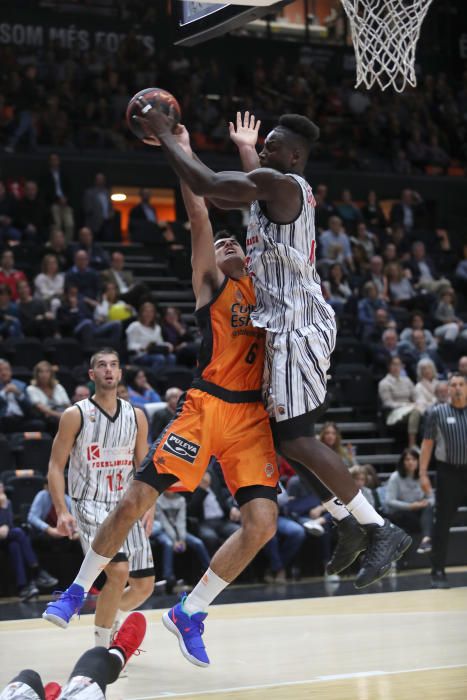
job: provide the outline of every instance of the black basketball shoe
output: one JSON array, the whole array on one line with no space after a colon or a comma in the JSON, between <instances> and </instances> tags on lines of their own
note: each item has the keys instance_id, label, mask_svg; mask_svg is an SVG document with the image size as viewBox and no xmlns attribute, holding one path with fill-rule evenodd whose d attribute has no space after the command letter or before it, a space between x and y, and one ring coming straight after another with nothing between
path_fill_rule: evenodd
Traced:
<instances>
[{"instance_id":1,"label":"black basketball shoe","mask_svg":"<svg viewBox=\"0 0 467 700\"><path fill-rule=\"evenodd\" d=\"M364 528L360 526L356 519L350 513L347 517L340 521L334 521L337 532L337 543L331 559L327 565L326 570L329 575L338 574L348 568L367 547L368 543L368 536Z\"/></svg>"},{"instance_id":2,"label":"black basketball shoe","mask_svg":"<svg viewBox=\"0 0 467 700\"><path fill-rule=\"evenodd\" d=\"M374 524L363 526L368 533L369 543L362 564L354 583L355 587L359 589L366 587L382 578L389 572L392 563L399 560L410 546L412 542L412 538L401 529L386 519L382 527Z\"/></svg>"}]
</instances>

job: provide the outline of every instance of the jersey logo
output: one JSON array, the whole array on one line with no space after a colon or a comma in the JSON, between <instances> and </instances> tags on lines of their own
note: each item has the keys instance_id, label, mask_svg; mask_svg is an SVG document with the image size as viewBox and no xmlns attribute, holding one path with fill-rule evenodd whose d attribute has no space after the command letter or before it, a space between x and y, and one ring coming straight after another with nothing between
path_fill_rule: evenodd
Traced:
<instances>
[{"instance_id":1,"label":"jersey logo","mask_svg":"<svg viewBox=\"0 0 467 700\"><path fill-rule=\"evenodd\" d=\"M100 459L100 449L98 444L92 444L87 447L87 460L90 461L98 459Z\"/></svg>"},{"instance_id":2,"label":"jersey logo","mask_svg":"<svg viewBox=\"0 0 467 700\"><path fill-rule=\"evenodd\" d=\"M187 440L184 438L174 433L170 433L165 442L162 449L192 464L194 463L200 449L200 445Z\"/></svg>"}]
</instances>

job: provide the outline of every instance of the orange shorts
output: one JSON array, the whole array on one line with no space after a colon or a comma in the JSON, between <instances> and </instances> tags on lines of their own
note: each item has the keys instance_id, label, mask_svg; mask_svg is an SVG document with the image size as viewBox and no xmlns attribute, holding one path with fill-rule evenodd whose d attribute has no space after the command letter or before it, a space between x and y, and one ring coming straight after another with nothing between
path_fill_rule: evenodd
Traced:
<instances>
[{"instance_id":1,"label":"orange shorts","mask_svg":"<svg viewBox=\"0 0 467 700\"><path fill-rule=\"evenodd\" d=\"M199 389L190 389L187 393L183 406L177 417L167 427L156 444L152 459L158 473L175 475L187 490L192 491L198 486L212 456L216 457L221 466L229 490L234 495L239 488L257 485L276 487L279 477L268 415L262 403L228 403Z\"/></svg>"}]
</instances>

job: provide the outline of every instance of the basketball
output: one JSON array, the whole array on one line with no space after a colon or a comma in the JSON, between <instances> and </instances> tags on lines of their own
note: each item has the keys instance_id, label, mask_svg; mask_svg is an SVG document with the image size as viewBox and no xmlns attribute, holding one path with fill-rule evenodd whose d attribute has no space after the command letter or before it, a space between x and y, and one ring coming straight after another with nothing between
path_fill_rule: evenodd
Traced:
<instances>
[{"instance_id":1,"label":"basketball","mask_svg":"<svg viewBox=\"0 0 467 700\"><path fill-rule=\"evenodd\" d=\"M175 97L167 91L156 87L150 87L142 90L135 94L129 102L126 113L126 118L128 126L137 138L150 145L160 145L155 138L147 141L143 128L138 122L133 119L133 116L144 116L138 98L143 96L150 105L159 107L162 111L168 115L171 108L175 119L174 127L180 122L181 112L179 104Z\"/></svg>"}]
</instances>

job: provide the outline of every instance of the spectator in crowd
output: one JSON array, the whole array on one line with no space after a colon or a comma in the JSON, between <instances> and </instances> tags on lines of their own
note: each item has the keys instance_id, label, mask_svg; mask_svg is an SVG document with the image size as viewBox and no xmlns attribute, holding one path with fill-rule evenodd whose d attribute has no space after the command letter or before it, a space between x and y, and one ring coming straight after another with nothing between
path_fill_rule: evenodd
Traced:
<instances>
[{"instance_id":1,"label":"spectator in crowd","mask_svg":"<svg viewBox=\"0 0 467 700\"><path fill-rule=\"evenodd\" d=\"M463 249L463 258L458 263L455 270L455 278L459 285L461 289L465 292L467 292L467 244L464 244ZM1 216L0 218L0 225L1 223Z\"/></svg>"},{"instance_id":2,"label":"spectator in crowd","mask_svg":"<svg viewBox=\"0 0 467 700\"><path fill-rule=\"evenodd\" d=\"M87 252L89 260L89 266L93 269L99 271L107 269L109 265L109 259L107 253L100 246L95 243L93 234L90 228L86 226L79 228L78 235L78 240L72 247L73 251L83 250Z\"/></svg>"},{"instance_id":3,"label":"spectator in crowd","mask_svg":"<svg viewBox=\"0 0 467 700\"><path fill-rule=\"evenodd\" d=\"M129 401L129 394L127 385L122 381L120 381L117 387L117 397L122 399L126 401Z\"/></svg>"},{"instance_id":4,"label":"spectator in crowd","mask_svg":"<svg viewBox=\"0 0 467 700\"><path fill-rule=\"evenodd\" d=\"M94 319L96 323L104 323L110 321L120 321L129 319L135 315L134 309L119 298L119 294L117 286L112 282L108 282L104 284L100 300L94 310Z\"/></svg>"},{"instance_id":5,"label":"spectator in crowd","mask_svg":"<svg viewBox=\"0 0 467 700\"><path fill-rule=\"evenodd\" d=\"M412 276L412 282L417 289L433 293L441 292L442 290L450 285L449 281L443 278L440 279L434 263L426 254L426 248L423 241L415 241L412 245L410 258L407 264Z\"/></svg>"},{"instance_id":6,"label":"spectator in crowd","mask_svg":"<svg viewBox=\"0 0 467 700\"><path fill-rule=\"evenodd\" d=\"M199 535L212 556L223 542L240 528L240 522L241 514L227 490L223 488L216 474L212 475L208 469L201 480L200 484L194 492L188 506L188 515L197 518L199 523Z\"/></svg>"},{"instance_id":7,"label":"spectator in crowd","mask_svg":"<svg viewBox=\"0 0 467 700\"><path fill-rule=\"evenodd\" d=\"M50 220L45 204L39 194L38 184L33 180L29 180L25 182L23 198L19 201L17 209L17 219L18 225L23 233L22 239L35 244L39 244L43 242L47 235L47 230Z\"/></svg>"},{"instance_id":8,"label":"spectator in crowd","mask_svg":"<svg viewBox=\"0 0 467 700\"><path fill-rule=\"evenodd\" d=\"M59 266L56 255L48 254L43 257L41 264L41 271L34 279L35 298L46 304L48 310L55 312L59 305L64 292L64 284L65 278L64 273L59 271Z\"/></svg>"},{"instance_id":9,"label":"spectator in crowd","mask_svg":"<svg viewBox=\"0 0 467 700\"><path fill-rule=\"evenodd\" d=\"M347 467L350 467L354 462L353 455L350 448L342 446L342 436L336 424L331 421L326 421L323 425L319 434L319 440L322 442L335 452L342 460Z\"/></svg>"},{"instance_id":10,"label":"spectator in crowd","mask_svg":"<svg viewBox=\"0 0 467 700\"><path fill-rule=\"evenodd\" d=\"M83 250L77 250L74 255L74 266L65 274L65 289L67 290L71 287L77 287L81 299L94 308L97 304L97 300L99 292L99 277L96 271L89 266L89 256L87 252Z\"/></svg>"},{"instance_id":11,"label":"spectator in crowd","mask_svg":"<svg viewBox=\"0 0 467 700\"><path fill-rule=\"evenodd\" d=\"M392 328L388 328L382 333L381 342L379 343L375 343L372 347L372 356L373 368L378 375L382 374L387 369L390 359L399 355L399 341L397 331ZM405 370L403 370L404 377L406 374Z\"/></svg>"},{"instance_id":12,"label":"spectator in crowd","mask_svg":"<svg viewBox=\"0 0 467 700\"><path fill-rule=\"evenodd\" d=\"M365 485L371 492L375 509L381 514L383 513L384 509L382 500L382 496L380 488L381 484L378 473L372 464L367 463L359 466L365 470L366 478Z\"/></svg>"},{"instance_id":13,"label":"spectator in crowd","mask_svg":"<svg viewBox=\"0 0 467 700\"><path fill-rule=\"evenodd\" d=\"M159 395L150 384L143 369L135 368L129 368L126 373L126 379L128 388L129 400L132 405L144 409L144 406L149 403L156 403L161 402L161 398Z\"/></svg>"},{"instance_id":14,"label":"spectator in crowd","mask_svg":"<svg viewBox=\"0 0 467 700\"><path fill-rule=\"evenodd\" d=\"M176 580L174 573L174 554L181 554L189 550L193 552L203 570L208 570L211 558L202 540L187 531L187 511L185 498L179 493L168 490L161 494L156 505L156 516L151 537L162 546L162 563L163 577L166 581L166 593L172 593Z\"/></svg>"},{"instance_id":15,"label":"spectator in crowd","mask_svg":"<svg viewBox=\"0 0 467 700\"><path fill-rule=\"evenodd\" d=\"M55 377L55 373L50 363L46 361L41 361L34 366L33 371L33 378L30 384L27 388L27 393L30 401L38 416L46 422L48 431L55 436L61 415L67 407L71 405L70 400L65 389L58 381Z\"/></svg>"},{"instance_id":16,"label":"spectator in crowd","mask_svg":"<svg viewBox=\"0 0 467 700\"><path fill-rule=\"evenodd\" d=\"M2 246L12 242L20 241L22 236L21 232L16 226L17 202L7 191L4 182L0 180L0 243Z\"/></svg>"},{"instance_id":17,"label":"spectator in crowd","mask_svg":"<svg viewBox=\"0 0 467 700\"><path fill-rule=\"evenodd\" d=\"M315 221L317 230L321 233L328 228L329 218L337 213L332 203L328 201L328 187L324 184L318 184L318 185L314 193L316 202L315 211Z\"/></svg>"},{"instance_id":18,"label":"spectator in crowd","mask_svg":"<svg viewBox=\"0 0 467 700\"><path fill-rule=\"evenodd\" d=\"M374 507L376 507L374 495L372 490L367 485L368 473L364 465L359 465L355 464L348 469L358 487L362 492L367 501Z\"/></svg>"},{"instance_id":19,"label":"spectator in crowd","mask_svg":"<svg viewBox=\"0 0 467 700\"><path fill-rule=\"evenodd\" d=\"M91 230L97 240L110 241L115 240L116 235L116 218L105 176L102 172L95 175L94 186L85 191L83 204L85 220L85 226Z\"/></svg>"},{"instance_id":20,"label":"spectator in crowd","mask_svg":"<svg viewBox=\"0 0 467 700\"><path fill-rule=\"evenodd\" d=\"M22 331L21 324L18 318L18 311L17 304L11 300L11 288L2 282L0 285L0 339L4 339L18 337L22 336Z\"/></svg>"},{"instance_id":21,"label":"spectator in crowd","mask_svg":"<svg viewBox=\"0 0 467 700\"><path fill-rule=\"evenodd\" d=\"M180 309L174 307L166 307L164 310L161 325L162 334L165 341L170 343L173 347L176 354L177 363L190 367L193 367L196 363L197 355L199 344L194 342L192 334L188 330L186 324L182 322Z\"/></svg>"},{"instance_id":22,"label":"spectator in crowd","mask_svg":"<svg viewBox=\"0 0 467 700\"><path fill-rule=\"evenodd\" d=\"M287 513L299 521L310 535L320 538L320 542L323 565L325 566L331 556L331 518L325 509L317 495L312 491L308 485L297 476L294 476L289 479L287 486L287 492L289 499L287 505Z\"/></svg>"},{"instance_id":23,"label":"spectator in crowd","mask_svg":"<svg viewBox=\"0 0 467 700\"><path fill-rule=\"evenodd\" d=\"M53 255L56 257L60 271L63 272L69 269L73 264L73 255L71 246L67 244L64 232L60 229L53 229L50 234L49 239L45 245L43 251L43 255Z\"/></svg>"},{"instance_id":24,"label":"spectator in crowd","mask_svg":"<svg viewBox=\"0 0 467 700\"><path fill-rule=\"evenodd\" d=\"M382 318L387 318L387 305L385 301L378 296L378 290L373 281L367 281L363 287L362 294L363 298L359 300L357 310L358 320L362 339L366 340L373 336L376 329L376 325L377 313L381 310L386 312L384 317L380 316L380 323ZM378 333L379 336L379 328Z\"/></svg>"},{"instance_id":25,"label":"spectator in crowd","mask_svg":"<svg viewBox=\"0 0 467 700\"><path fill-rule=\"evenodd\" d=\"M431 331L425 328L425 316L421 311L417 310L412 312L410 319L410 326L403 329L400 334L400 341L403 343L412 343L412 333L416 330L422 330L425 338L426 348L433 350L437 350L437 343Z\"/></svg>"},{"instance_id":26,"label":"spectator in crowd","mask_svg":"<svg viewBox=\"0 0 467 700\"><path fill-rule=\"evenodd\" d=\"M158 317L155 305L151 302L144 302L141 306L138 313L138 319L130 324L126 330L127 344L128 349L132 362L136 364L150 367L156 372L167 364L171 365L175 364L175 356L173 353L173 346L169 343L163 340L161 328L157 321Z\"/></svg>"},{"instance_id":27,"label":"spectator in crowd","mask_svg":"<svg viewBox=\"0 0 467 700\"><path fill-rule=\"evenodd\" d=\"M337 214L341 219L345 228L352 233L355 233L357 228L358 223L362 220L362 215L359 209L352 199L352 195L349 189L343 189L341 197L341 202L336 207Z\"/></svg>"},{"instance_id":28,"label":"spectator in crowd","mask_svg":"<svg viewBox=\"0 0 467 700\"><path fill-rule=\"evenodd\" d=\"M387 278L388 286L388 293L391 305L403 307L409 309L422 306L424 299L417 296L410 280L410 270L404 270L400 264L396 262L392 262L385 267L385 274Z\"/></svg>"},{"instance_id":29,"label":"spectator in crowd","mask_svg":"<svg viewBox=\"0 0 467 700\"><path fill-rule=\"evenodd\" d=\"M455 293L451 286L441 291L438 302L433 315L437 322L441 324L435 328L435 337L443 341L447 341L454 342L458 337L467 338L467 326L462 319L457 316L455 306Z\"/></svg>"},{"instance_id":30,"label":"spectator in crowd","mask_svg":"<svg viewBox=\"0 0 467 700\"><path fill-rule=\"evenodd\" d=\"M30 507L27 518L28 525L32 528L32 534L37 538L41 538L45 540L61 540L64 536L59 533L57 527L57 515L49 491L47 478L45 478L43 489L36 494ZM66 493L64 497L68 511L71 512L71 497ZM79 533L76 531L72 533L72 538L75 542L79 540Z\"/></svg>"},{"instance_id":31,"label":"spectator in crowd","mask_svg":"<svg viewBox=\"0 0 467 700\"><path fill-rule=\"evenodd\" d=\"M412 378L416 378L418 362L423 359L430 359L435 366L437 371L441 376L446 372L442 361L438 354L437 350L427 348L426 343L425 336L422 330L415 330L412 332L411 343L404 347L400 347L400 355L407 367Z\"/></svg>"},{"instance_id":32,"label":"spectator in crowd","mask_svg":"<svg viewBox=\"0 0 467 700\"><path fill-rule=\"evenodd\" d=\"M331 216L328 223L329 228L322 233L319 239L319 243L321 252L321 262L325 262L329 265L338 262L346 266L346 269L353 269L353 264L350 240L343 228L341 219L337 216Z\"/></svg>"},{"instance_id":33,"label":"spectator in crowd","mask_svg":"<svg viewBox=\"0 0 467 700\"><path fill-rule=\"evenodd\" d=\"M272 539L264 546L263 551L269 561L269 568L271 572L271 577L270 582L281 583L286 583L287 579L287 569L292 566L298 555L305 539L305 530L303 525L286 516L289 497L287 492L279 481L278 486L280 490L278 497L279 514L276 533Z\"/></svg>"},{"instance_id":34,"label":"spectator in crowd","mask_svg":"<svg viewBox=\"0 0 467 700\"><path fill-rule=\"evenodd\" d=\"M395 426L403 423L407 423L408 441L409 447L414 447L416 443L420 421L420 413L415 404L415 395L414 386L411 380L407 377L401 376L402 362L398 356L394 356L389 362L387 375L378 383L378 391L381 402L386 415L385 421L387 426Z\"/></svg>"},{"instance_id":35,"label":"spectator in crowd","mask_svg":"<svg viewBox=\"0 0 467 700\"><path fill-rule=\"evenodd\" d=\"M449 387L448 382L443 380L444 381L438 381L435 390L436 402L437 404L446 403L449 401Z\"/></svg>"},{"instance_id":36,"label":"spectator in crowd","mask_svg":"<svg viewBox=\"0 0 467 700\"><path fill-rule=\"evenodd\" d=\"M326 300L334 309L337 314L341 314L352 297L352 291L349 285L347 276L344 271L341 263L335 263L329 267L328 275L328 279L323 281L322 285Z\"/></svg>"},{"instance_id":37,"label":"spectator in crowd","mask_svg":"<svg viewBox=\"0 0 467 700\"><path fill-rule=\"evenodd\" d=\"M18 296L18 300L17 304L19 320L24 334L28 336L37 337L42 339L53 336L57 333L57 326L55 321L53 312L49 311L45 302L40 299L32 297L30 287L28 281L20 281L17 286Z\"/></svg>"},{"instance_id":38,"label":"spectator in crowd","mask_svg":"<svg viewBox=\"0 0 467 700\"><path fill-rule=\"evenodd\" d=\"M18 298L17 287L18 282L21 281L26 280L26 276L22 271L15 269L15 261L13 252L10 250L4 250L1 256L0 263L1 261L0 274L0 284L4 284L8 286L11 292L11 300L15 302Z\"/></svg>"},{"instance_id":39,"label":"spectator in crowd","mask_svg":"<svg viewBox=\"0 0 467 700\"><path fill-rule=\"evenodd\" d=\"M101 272L101 278L103 283L111 282L117 285L120 299L137 309L150 295L150 290L148 286L142 283L135 283L132 272L124 269L125 265L125 259L123 254L119 251L113 251L111 258L110 268Z\"/></svg>"},{"instance_id":40,"label":"spectator in crowd","mask_svg":"<svg viewBox=\"0 0 467 700\"><path fill-rule=\"evenodd\" d=\"M60 159L58 153L51 153L48 158L48 167L41 180L41 186L46 204L49 207L53 226L63 231L68 245L72 241L74 234L74 213L72 208L69 203L70 191L70 182L66 174L62 171Z\"/></svg>"},{"instance_id":41,"label":"spectator in crowd","mask_svg":"<svg viewBox=\"0 0 467 700\"><path fill-rule=\"evenodd\" d=\"M387 309L382 307L382 308L377 309L374 315L374 322L366 337L366 342L376 344L381 342L384 331L389 328L393 328L395 326L395 322L391 319Z\"/></svg>"},{"instance_id":42,"label":"spectator in crowd","mask_svg":"<svg viewBox=\"0 0 467 700\"><path fill-rule=\"evenodd\" d=\"M88 386L83 384L76 386L70 403L74 404L79 401L81 401L89 398L91 394L90 390Z\"/></svg>"},{"instance_id":43,"label":"spectator in crowd","mask_svg":"<svg viewBox=\"0 0 467 700\"><path fill-rule=\"evenodd\" d=\"M66 336L73 335L87 348L91 347L97 341L104 341L112 347L119 348L121 341L121 321L105 321L98 316L94 321L92 317L92 313L89 307L89 301L93 301L86 298L81 298L76 287L70 286L66 290L64 299L57 311L57 322L61 333Z\"/></svg>"},{"instance_id":44,"label":"spectator in crowd","mask_svg":"<svg viewBox=\"0 0 467 700\"><path fill-rule=\"evenodd\" d=\"M437 402L436 395L436 388L438 383L436 367L433 361L427 357L419 360L416 370L417 378L417 382L415 386L414 396L416 405L422 415Z\"/></svg>"},{"instance_id":45,"label":"spectator in crowd","mask_svg":"<svg viewBox=\"0 0 467 700\"><path fill-rule=\"evenodd\" d=\"M467 379L467 355L464 355L459 358L458 363L458 372Z\"/></svg>"},{"instance_id":46,"label":"spectator in crowd","mask_svg":"<svg viewBox=\"0 0 467 700\"><path fill-rule=\"evenodd\" d=\"M417 449L407 448L402 453L395 471L390 475L386 489L386 509L391 520L409 533L421 533L422 537L417 550L418 553L429 553L431 549L431 540L433 525L433 499L426 497L422 489L419 478L419 454Z\"/></svg>"},{"instance_id":47,"label":"spectator in crowd","mask_svg":"<svg viewBox=\"0 0 467 700\"><path fill-rule=\"evenodd\" d=\"M33 116L39 100L39 93L37 81L38 70L34 64L28 64L25 68L18 88L15 94L15 106L17 114L17 120L14 131L11 135L5 148L7 152L14 152L18 143L24 139L27 139L29 148L32 152L36 149L37 141L36 129Z\"/></svg>"},{"instance_id":48,"label":"spectator in crowd","mask_svg":"<svg viewBox=\"0 0 467 700\"><path fill-rule=\"evenodd\" d=\"M5 493L4 484L0 481L0 540L6 543L11 564L14 570L19 597L23 600L27 600L39 594L39 590L51 590L59 581L54 578L47 572L39 567L38 560L28 536L22 528L14 526L12 506ZM28 576L28 569L31 575Z\"/></svg>"},{"instance_id":49,"label":"spectator in crowd","mask_svg":"<svg viewBox=\"0 0 467 700\"><path fill-rule=\"evenodd\" d=\"M368 192L366 203L362 206L361 211L365 224L371 229L375 229L378 231L384 230L387 225L387 221L381 206L380 206L376 192L372 190Z\"/></svg>"},{"instance_id":50,"label":"spectator in crowd","mask_svg":"<svg viewBox=\"0 0 467 700\"><path fill-rule=\"evenodd\" d=\"M165 222L159 222L156 209L151 205L151 190L143 187L140 191L140 203L131 209L129 217L129 231L131 240L143 242L148 241L156 242L160 243L164 241L163 232L167 225Z\"/></svg>"},{"instance_id":51,"label":"spectator in crowd","mask_svg":"<svg viewBox=\"0 0 467 700\"><path fill-rule=\"evenodd\" d=\"M152 440L156 440L162 431L174 417L179 399L183 392L177 387L169 387L164 395L164 399L167 405L165 407L155 411L152 417L150 429L150 435Z\"/></svg>"},{"instance_id":52,"label":"spectator in crowd","mask_svg":"<svg viewBox=\"0 0 467 700\"><path fill-rule=\"evenodd\" d=\"M378 255L375 255L370 258L370 267L366 281L372 282L376 286L377 292L377 297L383 301L387 302L389 298L388 289L388 283L386 275L384 273L384 262L382 257Z\"/></svg>"},{"instance_id":53,"label":"spectator in crowd","mask_svg":"<svg viewBox=\"0 0 467 700\"><path fill-rule=\"evenodd\" d=\"M41 420L33 418L32 411L32 406L27 393L25 383L13 377L11 365L7 360L0 359L0 431L3 433L8 433L28 431L40 431L44 429L44 424Z\"/></svg>"},{"instance_id":54,"label":"spectator in crowd","mask_svg":"<svg viewBox=\"0 0 467 700\"><path fill-rule=\"evenodd\" d=\"M369 230L364 222L358 222L356 229L356 236L352 236L351 239L352 246L363 248L368 259L375 255L375 250L378 245L377 236Z\"/></svg>"},{"instance_id":55,"label":"spectator in crowd","mask_svg":"<svg viewBox=\"0 0 467 700\"><path fill-rule=\"evenodd\" d=\"M391 210L390 217L391 225L401 225L409 232L419 227L421 217L424 215L424 206L422 198L416 191L407 188L402 191L400 201L394 204Z\"/></svg>"}]
</instances>

